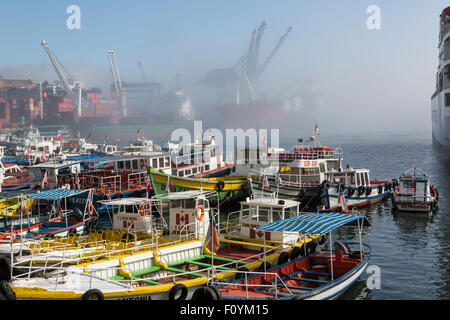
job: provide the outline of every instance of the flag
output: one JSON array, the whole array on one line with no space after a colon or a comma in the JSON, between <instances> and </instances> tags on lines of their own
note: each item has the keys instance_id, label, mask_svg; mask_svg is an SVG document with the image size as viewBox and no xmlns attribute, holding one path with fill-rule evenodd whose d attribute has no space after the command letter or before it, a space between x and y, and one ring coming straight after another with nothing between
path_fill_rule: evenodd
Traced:
<instances>
[{"instance_id":1,"label":"flag","mask_svg":"<svg viewBox=\"0 0 450 320\"><path fill-rule=\"evenodd\" d=\"M43 179L41 185L41 189L44 189L44 186L48 184L48 180L47 171L46 171Z\"/></svg>"},{"instance_id":2,"label":"flag","mask_svg":"<svg viewBox=\"0 0 450 320\"><path fill-rule=\"evenodd\" d=\"M343 193L342 189L340 189L338 199L338 203L341 205L342 211L347 213L348 211L347 202Z\"/></svg>"},{"instance_id":3,"label":"flag","mask_svg":"<svg viewBox=\"0 0 450 320\"><path fill-rule=\"evenodd\" d=\"M116 139L115 142L118 143L120 142L120 139Z\"/></svg>"},{"instance_id":4,"label":"flag","mask_svg":"<svg viewBox=\"0 0 450 320\"><path fill-rule=\"evenodd\" d=\"M107 135L105 135L105 141L107 141L109 136Z\"/></svg>"},{"instance_id":5,"label":"flag","mask_svg":"<svg viewBox=\"0 0 450 320\"><path fill-rule=\"evenodd\" d=\"M109 202L110 201L111 201L112 194L110 190L108 190L107 198Z\"/></svg>"},{"instance_id":6,"label":"flag","mask_svg":"<svg viewBox=\"0 0 450 320\"><path fill-rule=\"evenodd\" d=\"M140 128L137 130L137 134L140 134L142 132L142 128Z\"/></svg>"},{"instance_id":7,"label":"flag","mask_svg":"<svg viewBox=\"0 0 450 320\"><path fill-rule=\"evenodd\" d=\"M48 152L48 149L46 149L43 154L44 156L48 154L49 150Z\"/></svg>"},{"instance_id":8,"label":"flag","mask_svg":"<svg viewBox=\"0 0 450 320\"><path fill-rule=\"evenodd\" d=\"M320 131L318 126L316 122L315 127L315 134L318 136L320 136Z\"/></svg>"},{"instance_id":9,"label":"flag","mask_svg":"<svg viewBox=\"0 0 450 320\"><path fill-rule=\"evenodd\" d=\"M216 251L219 249L220 245L219 237L215 221L212 215L211 216L211 217L207 233L205 239L205 247L209 249L212 252Z\"/></svg>"},{"instance_id":10,"label":"flag","mask_svg":"<svg viewBox=\"0 0 450 320\"><path fill-rule=\"evenodd\" d=\"M147 193L150 192L151 188L152 190L152 185L150 177L148 180L147 191Z\"/></svg>"},{"instance_id":11,"label":"flag","mask_svg":"<svg viewBox=\"0 0 450 320\"><path fill-rule=\"evenodd\" d=\"M28 147L25 153L25 157L29 157L30 151Z\"/></svg>"},{"instance_id":12,"label":"flag","mask_svg":"<svg viewBox=\"0 0 450 320\"><path fill-rule=\"evenodd\" d=\"M60 131L57 136L56 135L55 140L61 140L63 137L63 135Z\"/></svg>"},{"instance_id":13,"label":"flag","mask_svg":"<svg viewBox=\"0 0 450 320\"><path fill-rule=\"evenodd\" d=\"M263 176L261 180L262 181L262 185L264 189L269 189L269 185L267 180L265 176Z\"/></svg>"},{"instance_id":14,"label":"flag","mask_svg":"<svg viewBox=\"0 0 450 320\"><path fill-rule=\"evenodd\" d=\"M169 193L172 187L172 183L170 179L170 177L169 175L167 182L165 192L168 193Z\"/></svg>"},{"instance_id":15,"label":"flag","mask_svg":"<svg viewBox=\"0 0 450 320\"><path fill-rule=\"evenodd\" d=\"M26 206L25 200L23 199L22 198L20 210L23 214L25 212L27 207Z\"/></svg>"},{"instance_id":16,"label":"flag","mask_svg":"<svg viewBox=\"0 0 450 320\"><path fill-rule=\"evenodd\" d=\"M92 136L92 132L90 132L86 138L86 140L91 138Z\"/></svg>"}]
</instances>

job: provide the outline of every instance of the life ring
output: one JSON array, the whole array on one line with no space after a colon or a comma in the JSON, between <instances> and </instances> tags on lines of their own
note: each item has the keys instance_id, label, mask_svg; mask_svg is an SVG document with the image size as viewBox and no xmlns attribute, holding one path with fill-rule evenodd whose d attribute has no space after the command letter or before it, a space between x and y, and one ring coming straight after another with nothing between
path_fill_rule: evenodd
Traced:
<instances>
[{"instance_id":1,"label":"life ring","mask_svg":"<svg viewBox=\"0 0 450 320\"><path fill-rule=\"evenodd\" d=\"M345 185L341 183L339 184L338 184L336 188L337 188L337 192L344 192L345 190Z\"/></svg>"},{"instance_id":2,"label":"life ring","mask_svg":"<svg viewBox=\"0 0 450 320\"><path fill-rule=\"evenodd\" d=\"M368 196L371 194L372 188L368 186L368 187L365 188L365 195Z\"/></svg>"},{"instance_id":3,"label":"life ring","mask_svg":"<svg viewBox=\"0 0 450 320\"><path fill-rule=\"evenodd\" d=\"M205 209L203 205L198 205L196 209L196 212L197 220L200 221L204 218L204 215ZM201 211L201 214L199 214L199 211Z\"/></svg>"},{"instance_id":4,"label":"life ring","mask_svg":"<svg viewBox=\"0 0 450 320\"><path fill-rule=\"evenodd\" d=\"M332 186L331 185L328 180L324 180L322 183L322 187L326 189L328 189Z\"/></svg>"},{"instance_id":5,"label":"life ring","mask_svg":"<svg viewBox=\"0 0 450 320\"><path fill-rule=\"evenodd\" d=\"M225 185L226 184L222 181L218 181L217 185L217 189L218 191L222 191L224 189Z\"/></svg>"},{"instance_id":6,"label":"life ring","mask_svg":"<svg viewBox=\"0 0 450 320\"><path fill-rule=\"evenodd\" d=\"M356 191L356 188L354 188L350 187L348 190L348 196L351 196L349 197L353 196Z\"/></svg>"},{"instance_id":7,"label":"life ring","mask_svg":"<svg viewBox=\"0 0 450 320\"><path fill-rule=\"evenodd\" d=\"M187 287L183 284L178 284L175 284L171 289L169 293L169 300L185 300L187 296L188 292L188 291ZM181 293L179 297L177 299L176 297L179 291L181 291Z\"/></svg>"},{"instance_id":8,"label":"life ring","mask_svg":"<svg viewBox=\"0 0 450 320\"><path fill-rule=\"evenodd\" d=\"M148 202L141 204L140 209L139 207L139 212L141 216L146 216L150 214L151 212L151 204Z\"/></svg>"},{"instance_id":9,"label":"life ring","mask_svg":"<svg viewBox=\"0 0 450 320\"><path fill-rule=\"evenodd\" d=\"M90 289L83 294L81 298L83 300L104 300L104 296L102 292L100 290L96 289Z\"/></svg>"},{"instance_id":10,"label":"life ring","mask_svg":"<svg viewBox=\"0 0 450 320\"><path fill-rule=\"evenodd\" d=\"M94 207L91 201L89 201L88 208L88 213L91 217L93 215Z\"/></svg>"}]
</instances>

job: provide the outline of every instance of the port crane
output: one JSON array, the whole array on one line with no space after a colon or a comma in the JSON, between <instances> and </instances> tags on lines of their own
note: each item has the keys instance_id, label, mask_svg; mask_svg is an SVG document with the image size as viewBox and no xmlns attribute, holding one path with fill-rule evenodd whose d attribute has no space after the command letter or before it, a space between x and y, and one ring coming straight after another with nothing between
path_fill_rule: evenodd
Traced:
<instances>
[{"instance_id":1,"label":"port crane","mask_svg":"<svg viewBox=\"0 0 450 320\"><path fill-rule=\"evenodd\" d=\"M72 88L69 83L67 78L64 73L61 67L58 63L54 55L48 46L45 40L42 40L41 44L44 48L62 84L65 91L68 96L72 101L76 110L77 110L78 116L81 116L81 98L82 90L79 84L77 84Z\"/></svg>"},{"instance_id":2,"label":"port crane","mask_svg":"<svg viewBox=\"0 0 450 320\"><path fill-rule=\"evenodd\" d=\"M127 117L126 98L126 92L123 87L122 81L121 80L117 62L114 51L110 50L108 53L109 57L109 61L114 82L117 96L118 96L119 104L120 109L123 117Z\"/></svg>"}]
</instances>

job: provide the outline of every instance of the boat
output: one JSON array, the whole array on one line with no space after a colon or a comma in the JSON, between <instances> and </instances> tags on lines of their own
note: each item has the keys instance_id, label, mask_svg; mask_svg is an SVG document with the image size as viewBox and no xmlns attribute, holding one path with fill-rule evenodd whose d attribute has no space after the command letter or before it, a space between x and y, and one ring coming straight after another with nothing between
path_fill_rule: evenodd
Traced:
<instances>
[{"instance_id":1,"label":"boat","mask_svg":"<svg viewBox=\"0 0 450 320\"><path fill-rule=\"evenodd\" d=\"M27 169L21 168L16 164L12 163L2 164L0 158L0 165L2 165L4 169L3 172L3 179L0 190L3 191L12 191L25 189L30 187L30 182L29 173Z\"/></svg>"},{"instance_id":2,"label":"boat","mask_svg":"<svg viewBox=\"0 0 450 320\"><path fill-rule=\"evenodd\" d=\"M17 196L13 197L0 199L0 217L4 219L11 218L16 218L20 216L21 212L29 211L33 208L36 203L36 201L27 197L26 195ZM0 230L8 224L4 224L0 223Z\"/></svg>"},{"instance_id":3,"label":"boat","mask_svg":"<svg viewBox=\"0 0 450 320\"><path fill-rule=\"evenodd\" d=\"M15 224L6 226L5 231L0 234L0 254L5 254L14 253L21 248L23 239L28 240L34 240L47 237L59 237L66 236L70 233L82 233L93 216L97 215L92 205L92 190L53 189L31 194L27 194L28 198L36 200L37 213L34 215L34 219L30 219L26 220L18 217ZM83 193L87 193L88 201L83 211L77 208L73 208L69 207L66 199ZM50 208L46 207L48 211L44 212L41 211L42 202L46 203Z\"/></svg>"},{"instance_id":4,"label":"boat","mask_svg":"<svg viewBox=\"0 0 450 320\"><path fill-rule=\"evenodd\" d=\"M100 258L93 262L81 263L71 266L61 266L61 263L29 267L24 259L18 264L13 262L10 270L21 270L25 271L11 274L9 287L17 299L74 299L167 300L184 300L190 298L195 289L206 285L212 277L211 266L225 272L215 278L222 279L234 278L237 270L263 270L268 267L268 262L275 266L284 263L291 252L295 249L295 255L301 255L306 250L301 250L301 244L312 242L315 237L297 234L292 238L292 232L288 232L292 242L288 243L281 243L271 239L265 244L257 239L248 241L245 237L230 239L221 238L217 241L214 230L218 233L224 228L218 226L220 222L219 207L210 206L208 198L218 197L217 191L197 191L193 190L152 197L152 201L162 204L168 202L169 226L168 233L162 228L152 231L153 239L161 241L166 245L158 247L158 242L153 242L152 247L133 246L134 237L124 240L132 247L123 247L117 255ZM124 205L128 199L114 200ZM218 246L225 249L226 256L222 255ZM154 214L146 214L150 221ZM301 238L300 249L297 242ZM154 206L145 207L146 211Z\"/></svg>"},{"instance_id":5,"label":"boat","mask_svg":"<svg viewBox=\"0 0 450 320\"><path fill-rule=\"evenodd\" d=\"M253 272L243 271L239 279L228 283L213 278L210 282L208 287L199 288L193 294L193 300L215 300L219 299L230 300L322 300L335 299L349 288L361 276L368 264L371 254L370 246L361 242L361 232L365 217L338 213L311 214L305 214L274 222L258 227L259 231L269 232L290 231L298 231L324 235L329 233L330 245L327 249L312 250L309 254L292 259L279 266L267 269L262 272ZM360 242L346 242L334 241L334 250L330 249L332 241L331 231L356 220L357 220L360 238Z\"/></svg>"},{"instance_id":6,"label":"boat","mask_svg":"<svg viewBox=\"0 0 450 320\"><path fill-rule=\"evenodd\" d=\"M450 128L448 124L450 117L447 113L447 109L450 105L450 80L448 76L450 65L450 7L446 7L442 12L439 19L440 30L439 31L439 43L438 47L439 53L439 63L437 69L435 91L431 98L432 135L433 145L444 159L450 159Z\"/></svg>"},{"instance_id":7,"label":"boat","mask_svg":"<svg viewBox=\"0 0 450 320\"><path fill-rule=\"evenodd\" d=\"M219 194L219 200L221 201L235 199L242 199L251 193L247 177L239 176L233 176L209 178L193 178L181 177L158 172L154 171L149 173L152 187L152 193L156 195L165 194L169 192L176 192L192 190L216 190Z\"/></svg>"},{"instance_id":8,"label":"boat","mask_svg":"<svg viewBox=\"0 0 450 320\"><path fill-rule=\"evenodd\" d=\"M311 136L308 141L303 142L303 138L298 140L302 143L293 147L292 151L277 152L272 154L268 153L267 158L277 170L271 170L263 169L259 175L252 177L252 185L255 190L264 190L268 192L276 192L280 198L300 201L313 208L320 204L320 193L321 185L325 179L326 172L336 171L342 168L342 150L339 148L333 148L321 145L316 136Z\"/></svg>"},{"instance_id":9,"label":"boat","mask_svg":"<svg viewBox=\"0 0 450 320\"><path fill-rule=\"evenodd\" d=\"M217 144L214 136L212 136L209 141L205 141L197 139L192 143L185 144L167 143L162 150L171 154L172 168L172 175L180 177L202 178L206 178L227 176L235 171L235 166L229 158L224 162L222 148Z\"/></svg>"},{"instance_id":10,"label":"boat","mask_svg":"<svg viewBox=\"0 0 450 320\"><path fill-rule=\"evenodd\" d=\"M426 174L415 167L405 172L399 177L398 184L395 189L393 195L393 204L395 208L400 211L419 212L429 212L435 209L438 201L438 191L430 182Z\"/></svg>"},{"instance_id":11,"label":"boat","mask_svg":"<svg viewBox=\"0 0 450 320\"><path fill-rule=\"evenodd\" d=\"M365 168L355 169L349 166L346 168L339 170L327 172L325 175L325 179L322 183L319 191L323 210L334 211L345 211L350 209L368 206L382 201L392 194L393 188L393 181L387 180L370 180L370 170Z\"/></svg>"}]
</instances>

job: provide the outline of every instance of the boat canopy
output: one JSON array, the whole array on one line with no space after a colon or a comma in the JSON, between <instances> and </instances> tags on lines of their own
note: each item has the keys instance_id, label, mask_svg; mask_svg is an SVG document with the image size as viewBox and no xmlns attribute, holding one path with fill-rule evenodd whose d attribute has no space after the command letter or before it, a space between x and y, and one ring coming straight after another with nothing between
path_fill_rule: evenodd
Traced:
<instances>
[{"instance_id":1,"label":"boat canopy","mask_svg":"<svg viewBox=\"0 0 450 320\"><path fill-rule=\"evenodd\" d=\"M196 199L200 197L204 198L217 197L218 197L218 193L216 191L210 190L186 190L188 191L183 191L179 192L163 194L153 196L152 199L176 200L189 199Z\"/></svg>"},{"instance_id":2,"label":"boat canopy","mask_svg":"<svg viewBox=\"0 0 450 320\"><path fill-rule=\"evenodd\" d=\"M322 234L326 233L350 222L360 219L366 219L366 216L357 216L339 213L314 213L310 214L304 214L281 220L255 228L268 231L287 231Z\"/></svg>"},{"instance_id":3,"label":"boat canopy","mask_svg":"<svg viewBox=\"0 0 450 320\"><path fill-rule=\"evenodd\" d=\"M89 190L91 189L82 190L74 189L76 190L70 189L65 189L62 188L58 189L53 189L40 192L39 193L29 194L27 196L32 199L56 200L58 200L69 197L78 195L84 193L91 191Z\"/></svg>"},{"instance_id":4,"label":"boat canopy","mask_svg":"<svg viewBox=\"0 0 450 320\"><path fill-rule=\"evenodd\" d=\"M128 198L122 198L106 200L102 200L98 201L99 203L110 206L130 205L139 205L145 203L151 202L151 199L145 198L137 198L132 197Z\"/></svg>"}]
</instances>

